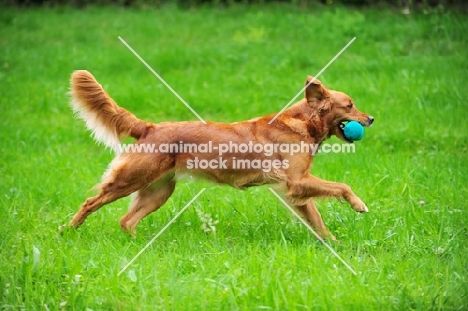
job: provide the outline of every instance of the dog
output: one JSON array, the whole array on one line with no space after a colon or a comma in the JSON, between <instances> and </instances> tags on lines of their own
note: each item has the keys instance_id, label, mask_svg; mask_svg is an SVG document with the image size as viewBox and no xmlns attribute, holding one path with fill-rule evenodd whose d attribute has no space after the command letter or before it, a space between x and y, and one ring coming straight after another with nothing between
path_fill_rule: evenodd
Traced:
<instances>
[{"instance_id":1,"label":"dog","mask_svg":"<svg viewBox=\"0 0 468 311\"><path fill-rule=\"evenodd\" d=\"M310 174L314 154L303 146L318 146L333 135L344 141L351 142L345 137L343 129L345 121L356 121L367 127L373 123L373 117L358 110L350 97L342 92L331 90L311 76L306 77L305 97L278 115L272 114L245 121L227 124L223 123L197 121L152 123L141 120L127 110L118 106L88 70L73 71L71 79L71 105L78 117L85 121L88 129L92 131L96 140L117 151L117 156L112 161L97 187L98 195L87 199L69 223L72 228L78 228L89 215L105 205L133 193L130 209L120 220L121 228L134 237L136 233L136 227L141 219L160 208L173 193L177 180L186 175L204 178L220 184L226 184L239 189L266 184L274 185L282 194L285 200L296 208L321 238L336 240L326 227L313 199L317 197L333 197L346 200L356 212L364 213L369 211L364 203L346 184L322 180ZM129 137L136 139L131 150L118 150L122 140ZM158 151L142 152L134 148L144 146L166 147ZM294 152L284 147L295 146Z\"/></svg>"}]
</instances>

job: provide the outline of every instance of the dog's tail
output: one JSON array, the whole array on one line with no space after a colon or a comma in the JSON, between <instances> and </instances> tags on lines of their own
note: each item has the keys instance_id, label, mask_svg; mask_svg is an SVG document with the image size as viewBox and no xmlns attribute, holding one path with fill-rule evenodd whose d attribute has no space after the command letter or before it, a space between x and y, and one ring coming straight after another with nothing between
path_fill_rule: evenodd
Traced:
<instances>
[{"instance_id":1,"label":"dog's tail","mask_svg":"<svg viewBox=\"0 0 468 311\"><path fill-rule=\"evenodd\" d=\"M146 133L148 124L134 116L133 114L117 105L114 101L104 90L91 73L85 70L79 70L73 72L71 79L71 105L76 114L85 121L88 129L92 131L95 140L104 144L115 151L119 152L120 141L128 137L139 138Z\"/></svg>"}]
</instances>

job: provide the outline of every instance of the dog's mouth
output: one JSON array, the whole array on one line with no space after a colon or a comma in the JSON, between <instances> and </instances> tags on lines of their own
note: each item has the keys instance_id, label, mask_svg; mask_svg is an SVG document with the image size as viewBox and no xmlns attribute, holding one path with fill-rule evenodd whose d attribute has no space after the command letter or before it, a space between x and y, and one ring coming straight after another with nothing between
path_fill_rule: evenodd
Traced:
<instances>
[{"instance_id":1,"label":"dog's mouth","mask_svg":"<svg viewBox=\"0 0 468 311\"><path fill-rule=\"evenodd\" d=\"M339 121L338 127L338 131L336 131L340 134L336 136L340 137L339 138L349 143L352 143L355 142L347 138L346 137L344 133L344 129L346 125L347 122L349 122L349 120L344 120L340 122Z\"/></svg>"}]
</instances>

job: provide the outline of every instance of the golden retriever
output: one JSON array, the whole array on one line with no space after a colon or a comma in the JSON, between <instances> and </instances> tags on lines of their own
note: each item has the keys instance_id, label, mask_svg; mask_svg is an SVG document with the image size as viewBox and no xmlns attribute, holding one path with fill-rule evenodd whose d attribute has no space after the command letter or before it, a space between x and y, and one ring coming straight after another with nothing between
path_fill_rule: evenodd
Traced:
<instances>
[{"instance_id":1,"label":"golden retriever","mask_svg":"<svg viewBox=\"0 0 468 311\"><path fill-rule=\"evenodd\" d=\"M205 123L200 121L151 123L139 119L131 113L117 105L88 71L81 70L73 72L71 80L71 104L77 115L85 121L88 128L93 131L96 140L117 151L117 156L110 164L98 186L99 192L96 196L87 199L69 223L70 227L76 228L82 224L88 216L106 204L134 193L130 209L120 220L121 227L132 235L136 234L136 227L140 220L163 205L172 194L177 180L186 175L208 179L218 183L227 184L239 189L266 184L275 185L287 201L301 213L310 225L321 237L335 240L334 236L328 231L313 201L314 197L329 197L344 198L356 212L367 212L368 208L348 185L320 179L310 174L314 154L307 146L318 146L332 135L349 142L344 136L343 122L354 120L368 127L375 121L373 117L358 110L350 97L344 93L328 89L318 79L307 77L304 97L277 117L273 114L245 121L227 124L212 122ZM129 136L137 140L131 145L123 146L120 142Z\"/></svg>"}]
</instances>

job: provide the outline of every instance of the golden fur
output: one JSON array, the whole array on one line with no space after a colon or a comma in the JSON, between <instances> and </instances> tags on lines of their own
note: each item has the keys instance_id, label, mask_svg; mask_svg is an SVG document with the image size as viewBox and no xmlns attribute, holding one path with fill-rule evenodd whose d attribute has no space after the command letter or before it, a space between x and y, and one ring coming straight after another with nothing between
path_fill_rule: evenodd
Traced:
<instances>
[{"instance_id":1,"label":"golden fur","mask_svg":"<svg viewBox=\"0 0 468 311\"><path fill-rule=\"evenodd\" d=\"M135 193L129 211L120 220L121 227L134 236L139 220L163 205L173 192L178 177L185 175L205 178L218 183L227 184L240 189L256 185L273 184L284 194L285 199L299 210L311 226L321 237L335 239L328 231L313 201L313 197L333 197L342 198L349 202L352 208L358 212L368 212L367 206L353 192L350 187L344 184L322 180L309 173L313 157L311 152L290 153L278 152L268 157L262 153L246 153L236 152L225 155L228 169L213 168L199 169L188 169L188 162L194 159L216 160L219 156L217 152L175 152L160 153L122 152L112 161L99 186L99 193L95 196L87 199L70 222L70 226L75 228L82 224L87 216L104 205L118 199ZM251 142L262 144L299 144L303 142L310 144L319 144L333 135L346 141L340 125L345 121L355 120L366 126L370 126L374 118L357 110L351 98L346 94L328 89L319 81L309 76L306 81L305 97L283 112L272 124L268 124L275 114L230 124L210 122L206 124L197 121L183 122L167 122L156 124L142 121L126 110L118 106L89 72L82 70L72 73L71 85L72 107L93 132L95 139L117 151L121 140L129 136L136 139L135 144L152 144L157 145L183 142L195 144L203 144L211 141L214 146L228 142L236 144ZM254 160L267 160L287 161L288 165L267 171L260 169L233 169L233 159Z\"/></svg>"}]
</instances>

